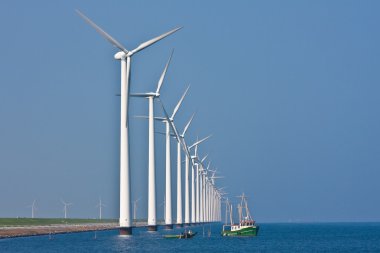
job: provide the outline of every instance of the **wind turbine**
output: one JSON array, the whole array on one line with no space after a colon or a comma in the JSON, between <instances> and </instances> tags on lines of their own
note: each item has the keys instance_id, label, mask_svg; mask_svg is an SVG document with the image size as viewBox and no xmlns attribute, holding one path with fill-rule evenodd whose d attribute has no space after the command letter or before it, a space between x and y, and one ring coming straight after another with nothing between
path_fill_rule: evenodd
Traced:
<instances>
[{"instance_id":1,"label":"wind turbine","mask_svg":"<svg viewBox=\"0 0 380 253\"><path fill-rule=\"evenodd\" d=\"M37 210L36 205L36 200L33 200L33 201L32 205L27 206L27 207L31 207L31 214L32 214L31 218L35 218L35 211Z\"/></svg>"},{"instance_id":2,"label":"wind turbine","mask_svg":"<svg viewBox=\"0 0 380 253\"><path fill-rule=\"evenodd\" d=\"M163 206L164 210L163 214L164 212L164 216L165 216L166 210L166 206L165 201L166 203L165 196L164 199L161 203L160 206Z\"/></svg>"},{"instance_id":3,"label":"wind turbine","mask_svg":"<svg viewBox=\"0 0 380 253\"><path fill-rule=\"evenodd\" d=\"M154 117L154 119L165 123L166 130L164 134L165 134L166 144L166 158L165 181L165 199L166 199L165 203L166 207L165 218L165 229L173 229L172 216L172 209L171 186L171 152L170 146L171 136L174 136L177 140L177 141L180 146L179 138L180 140L179 134L178 137L175 133L171 134L170 129L174 127L174 118L180 107L190 87L189 85L183 94L175 107L171 116L165 117ZM150 118L145 116L135 116L141 118ZM162 107L165 110L162 103L162 100L160 99Z\"/></svg>"},{"instance_id":4,"label":"wind turbine","mask_svg":"<svg viewBox=\"0 0 380 253\"><path fill-rule=\"evenodd\" d=\"M156 206L156 189L155 180L156 182L155 175L155 153L154 118L154 99L159 98L160 96L160 90L164 81L166 73L172 57L173 51L162 73L158 82L156 92L140 93L135 93L130 95L133 97L139 97L148 98L149 104L149 114L148 118L149 122L149 154L148 159L149 157L148 176L148 231L157 231Z\"/></svg>"},{"instance_id":5,"label":"wind turbine","mask_svg":"<svg viewBox=\"0 0 380 253\"><path fill-rule=\"evenodd\" d=\"M170 143L171 137L170 128L174 125L173 121L175 116L179 109L187 93L190 86L188 86L184 93L175 107L171 116L172 117L158 118L156 119L160 120L165 123L166 131L165 133L166 137L166 168L165 172L166 176L165 183L166 181L165 196L165 206L166 204L165 211L165 228L170 229L173 227L172 222L172 210L171 187L171 158ZM179 144L178 136L173 133L177 140ZM177 176L177 188L178 186L178 174ZM178 209L178 202L177 204L177 211ZM178 218L178 212L177 215ZM177 168L178 170L178 165Z\"/></svg>"},{"instance_id":6,"label":"wind turbine","mask_svg":"<svg viewBox=\"0 0 380 253\"><path fill-rule=\"evenodd\" d=\"M169 116L163 104L162 100L160 100L162 109L163 109L165 115L166 121L171 129L172 129L174 135L177 140L177 226L182 226L182 195L181 176L182 172L181 171L181 147L186 152L187 152L187 148L182 141L174 124L173 119L181 104L184 98L185 97L190 86L188 86L188 87L175 108L172 117ZM166 131L167 134L169 134L169 131Z\"/></svg>"},{"instance_id":7,"label":"wind turbine","mask_svg":"<svg viewBox=\"0 0 380 253\"><path fill-rule=\"evenodd\" d=\"M193 161L192 161L190 153L185 141L185 135L195 115L195 113L194 113L186 125L182 133L179 137L183 144L186 148L185 153L185 224L188 225L190 224L190 201L189 180L189 166L190 160L193 166ZM192 170L192 178L194 177L193 168ZM192 187L194 187L193 183L192 182ZM192 222L194 222L193 219Z\"/></svg>"},{"instance_id":8,"label":"wind turbine","mask_svg":"<svg viewBox=\"0 0 380 253\"><path fill-rule=\"evenodd\" d=\"M221 176L215 176L216 172L217 174L217 169L213 170L209 169L207 170L210 171L212 174L210 178L212 184L214 185L215 183L215 179L220 179L225 177Z\"/></svg>"},{"instance_id":9,"label":"wind turbine","mask_svg":"<svg viewBox=\"0 0 380 253\"><path fill-rule=\"evenodd\" d=\"M68 208L67 207L73 204L71 203L67 203L61 199L62 204L64 205L64 210L63 208L64 213L64 217L66 220L67 216Z\"/></svg>"},{"instance_id":10,"label":"wind turbine","mask_svg":"<svg viewBox=\"0 0 380 253\"><path fill-rule=\"evenodd\" d=\"M102 217L102 207L105 207L104 203L103 205L102 202L101 198L99 198L99 203L95 206L98 207L99 207L99 218L101 221Z\"/></svg>"},{"instance_id":11,"label":"wind turbine","mask_svg":"<svg viewBox=\"0 0 380 253\"><path fill-rule=\"evenodd\" d=\"M133 201L134 202L133 209L133 220L136 221L136 214L138 206L139 205L137 205L139 200L141 199L139 198Z\"/></svg>"},{"instance_id":12,"label":"wind turbine","mask_svg":"<svg viewBox=\"0 0 380 253\"><path fill-rule=\"evenodd\" d=\"M196 171L196 179L195 198L195 209L194 206L195 212L195 222L200 222L200 215L201 211L200 202L200 186L201 188L200 182L201 178L200 177L200 168L198 167L202 166L200 159L199 161L198 152L198 145L205 141L206 140L212 136L210 135L200 140L198 140L193 144L188 147L187 147L189 151L194 147L194 156L190 156L194 162L194 166ZM192 177L192 185L194 185L194 177Z\"/></svg>"},{"instance_id":13,"label":"wind turbine","mask_svg":"<svg viewBox=\"0 0 380 253\"><path fill-rule=\"evenodd\" d=\"M209 211L209 215L208 213L209 218L212 221L216 221L216 215L217 217L215 210L217 209L216 204L217 203L216 196L219 192L220 195L224 195L221 192L217 191L216 187L215 186L215 179L222 178L224 177L219 176L215 176L217 169L213 170L209 169L210 165L210 161L209 163L206 170L212 173L211 177L209 177L209 197L208 195L209 201L209 207L208 205Z\"/></svg>"},{"instance_id":14,"label":"wind turbine","mask_svg":"<svg viewBox=\"0 0 380 253\"><path fill-rule=\"evenodd\" d=\"M129 110L129 100L131 57L136 53L152 45L182 28L183 27L176 28L168 32L142 43L134 49L130 51L126 49L123 45L116 40L82 13L78 10L75 11L103 37L114 46L120 50L114 56L115 59L121 61L121 109L120 132L120 216L119 220L120 230L120 234L124 235L128 235L132 234L131 205L131 186L129 162L129 119L128 114Z\"/></svg>"}]
</instances>

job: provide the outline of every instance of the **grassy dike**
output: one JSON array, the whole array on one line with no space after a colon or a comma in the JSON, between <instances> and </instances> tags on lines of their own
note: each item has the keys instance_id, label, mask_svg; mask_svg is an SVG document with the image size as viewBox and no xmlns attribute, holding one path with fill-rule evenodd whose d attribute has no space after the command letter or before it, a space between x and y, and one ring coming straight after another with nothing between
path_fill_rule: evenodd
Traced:
<instances>
[{"instance_id":1,"label":"grassy dike","mask_svg":"<svg viewBox=\"0 0 380 253\"><path fill-rule=\"evenodd\" d=\"M0 227L26 226L41 226L54 225L77 224L92 224L113 223L117 223L119 219L101 219L103 220L95 219L74 219L54 218L0 218Z\"/></svg>"}]
</instances>

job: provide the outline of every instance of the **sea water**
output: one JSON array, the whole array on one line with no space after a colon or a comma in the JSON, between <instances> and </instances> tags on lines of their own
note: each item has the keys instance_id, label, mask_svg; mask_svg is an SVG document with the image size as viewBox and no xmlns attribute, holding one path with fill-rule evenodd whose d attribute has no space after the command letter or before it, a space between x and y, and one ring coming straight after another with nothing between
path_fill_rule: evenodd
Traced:
<instances>
[{"instance_id":1,"label":"sea water","mask_svg":"<svg viewBox=\"0 0 380 253\"><path fill-rule=\"evenodd\" d=\"M171 230L160 230L156 232L149 232L144 228L134 229L134 236L120 237L117 230L64 234L5 239L0 239L0 252L60 252L64 253L85 252L203 252L380 252L380 223L317 223L305 224L285 223L281 224L261 224L258 237L224 237L220 236L222 225L218 224L189 227L198 234L191 239L164 239L163 234L180 234L185 228L178 228Z\"/></svg>"}]
</instances>

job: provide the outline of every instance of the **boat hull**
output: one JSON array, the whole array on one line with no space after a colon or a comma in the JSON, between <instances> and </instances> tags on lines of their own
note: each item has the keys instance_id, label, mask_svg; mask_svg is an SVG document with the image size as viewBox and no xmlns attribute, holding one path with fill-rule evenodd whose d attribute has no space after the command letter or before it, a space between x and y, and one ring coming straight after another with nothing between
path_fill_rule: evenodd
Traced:
<instances>
[{"instance_id":1,"label":"boat hull","mask_svg":"<svg viewBox=\"0 0 380 253\"><path fill-rule=\"evenodd\" d=\"M169 239L189 239L195 236L198 233L194 232L196 233L187 234L171 235L164 235L164 238Z\"/></svg>"},{"instance_id":2,"label":"boat hull","mask_svg":"<svg viewBox=\"0 0 380 253\"><path fill-rule=\"evenodd\" d=\"M232 231L228 230L225 230L221 232L222 236L257 236L259 228L259 226L251 226L253 227L248 227Z\"/></svg>"}]
</instances>

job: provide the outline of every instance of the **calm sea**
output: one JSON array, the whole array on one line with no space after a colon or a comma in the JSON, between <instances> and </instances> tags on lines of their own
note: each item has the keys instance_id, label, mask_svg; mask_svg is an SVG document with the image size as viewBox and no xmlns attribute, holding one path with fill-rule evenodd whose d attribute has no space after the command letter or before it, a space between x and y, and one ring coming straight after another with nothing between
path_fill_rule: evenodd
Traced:
<instances>
[{"instance_id":1,"label":"calm sea","mask_svg":"<svg viewBox=\"0 0 380 253\"><path fill-rule=\"evenodd\" d=\"M164 239L162 234L173 233L179 233L182 229L175 229L170 232L162 230L155 232L148 232L144 229L135 229L132 237L120 237L117 231L108 231L65 234L49 236L41 236L0 240L0 252L61 252L65 253L84 252L201 252L380 252L380 223L321 223L317 224L260 224L259 237L245 238L220 237L221 225L218 224L194 227L190 228L199 233L192 239L185 240L175 239Z\"/></svg>"}]
</instances>

